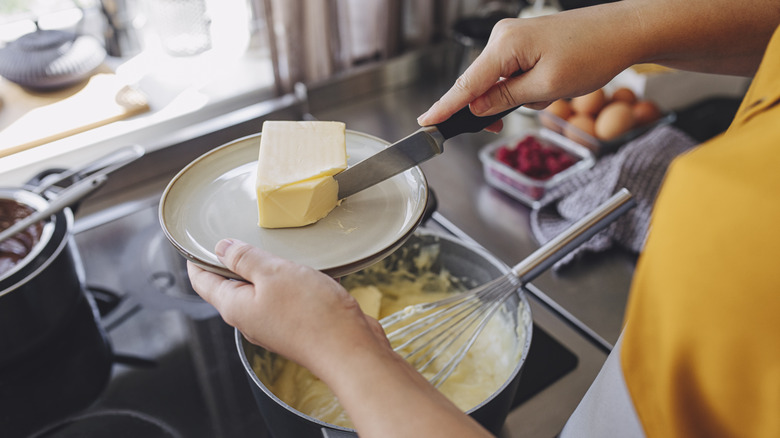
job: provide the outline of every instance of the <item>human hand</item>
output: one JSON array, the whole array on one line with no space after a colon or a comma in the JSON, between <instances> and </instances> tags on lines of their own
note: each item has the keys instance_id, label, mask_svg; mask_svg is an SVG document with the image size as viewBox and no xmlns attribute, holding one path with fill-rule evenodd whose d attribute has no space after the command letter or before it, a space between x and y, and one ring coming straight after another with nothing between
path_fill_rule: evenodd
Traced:
<instances>
[{"instance_id":1,"label":"human hand","mask_svg":"<svg viewBox=\"0 0 780 438\"><path fill-rule=\"evenodd\" d=\"M335 280L318 271L275 256L245 243L233 240L221 240L216 247L216 252L222 264L248 281L232 280L204 270L189 261L187 267L193 288L204 299L215 306L227 323L238 328L249 341L282 355L307 368L331 388L347 411L360 435L366 437L444 436L485 437L490 435L476 421L462 412L418 372L392 350L378 321L364 314L353 297Z\"/></svg>"},{"instance_id":2,"label":"human hand","mask_svg":"<svg viewBox=\"0 0 780 438\"><path fill-rule=\"evenodd\" d=\"M486 47L455 83L418 121L422 126L440 123L468 104L473 114L480 116L492 115L521 104L532 109L542 109L556 99L582 95L600 88L631 63L631 56L624 39L620 39L620 30L627 27L614 24L624 9L612 6L601 14L601 7L588 8L528 19L504 19L494 27ZM493 131L499 131L502 123L498 122L487 129Z\"/></svg>"},{"instance_id":3,"label":"human hand","mask_svg":"<svg viewBox=\"0 0 780 438\"><path fill-rule=\"evenodd\" d=\"M391 349L378 322L361 311L356 301L337 281L318 271L278 257L243 242L228 239L218 242L216 252L222 264L248 281L232 280L204 270L189 262L187 266L189 277L195 291L216 308L227 323L239 329L249 341L288 358L318 374L350 353L349 349L362 348Z\"/></svg>"}]
</instances>

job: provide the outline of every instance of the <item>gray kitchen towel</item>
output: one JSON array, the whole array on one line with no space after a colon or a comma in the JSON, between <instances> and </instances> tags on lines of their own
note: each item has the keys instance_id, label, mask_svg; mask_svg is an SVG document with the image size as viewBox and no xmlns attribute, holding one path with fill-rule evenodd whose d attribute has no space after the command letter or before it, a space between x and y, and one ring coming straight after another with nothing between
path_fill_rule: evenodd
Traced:
<instances>
[{"instance_id":1,"label":"gray kitchen towel","mask_svg":"<svg viewBox=\"0 0 780 438\"><path fill-rule=\"evenodd\" d=\"M673 159L696 145L696 141L672 125L662 125L626 144L615 153L600 158L593 167L569 179L547 193L541 201L541 206L531 212L531 228L536 239L541 243L547 242L573 223L591 211L623 187L631 192L637 205L619 218L607 228L593 237L559 261L553 269L558 270L585 252L600 252L617 245L636 253L642 250L648 229L652 207L668 166Z\"/></svg>"}]
</instances>

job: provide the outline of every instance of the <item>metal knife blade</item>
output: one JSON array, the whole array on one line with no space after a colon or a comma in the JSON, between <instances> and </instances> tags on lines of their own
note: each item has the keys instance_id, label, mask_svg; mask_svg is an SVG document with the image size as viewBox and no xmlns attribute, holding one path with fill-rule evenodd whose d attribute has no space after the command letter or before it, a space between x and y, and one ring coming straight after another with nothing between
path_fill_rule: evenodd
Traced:
<instances>
[{"instance_id":1,"label":"metal knife blade","mask_svg":"<svg viewBox=\"0 0 780 438\"><path fill-rule=\"evenodd\" d=\"M421 128L412 134L387 147L381 151L333 176L339 184L338 199L343 199L415 166L443 152L443 146L445 139L435 125Z\"/></svg>"},{"instance_id":2,"label":"metal knife blade","mask_svg":"<svg viewBox=\"0 0 780 438\"><path fill-rule=\"evenodd\" d=\"M489 116L475 116L466 105L445 121L433 126L426 126L374 155L350 167L334 176L339 185L338 199L343 199L415 166L443 152L444 141L462 133L474 133L482 130L517 108L510 108L500 113Z\"/></svg>"}]
</instances>

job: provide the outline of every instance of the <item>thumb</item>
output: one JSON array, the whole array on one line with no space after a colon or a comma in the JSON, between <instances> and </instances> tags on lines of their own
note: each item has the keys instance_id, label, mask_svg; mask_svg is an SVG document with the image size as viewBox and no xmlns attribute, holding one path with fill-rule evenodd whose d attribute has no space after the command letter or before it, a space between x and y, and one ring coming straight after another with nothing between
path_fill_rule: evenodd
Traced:
<instances>
[{"instance_id":1,"label":"thumb","mask_svg":"<svg viewBox=\"0 0 780 438\"><path fill-rule=\"evenodd\" d=\"M252 277L256 276L258 271L266 262L270 258L274 258L271 254L242 241L235 239L223 239L218 242L215 247L215 252L219 260L231 271L235 273L245 280L252 282Z\"/></svg>"},{"instance_id":2,"label":"thumb","mask_svg":"<svg viewBox=\"0 0 780 438\"><path fill-rule=\"evenodd\" d=\"M500 77L500 66L495 63L483 53L477 58L455 82L451 88L422 115L417 120L421 126L425 126L440 123L447 119L460 109L474 101L493 86Z\"/></svg>"}]
</instances>

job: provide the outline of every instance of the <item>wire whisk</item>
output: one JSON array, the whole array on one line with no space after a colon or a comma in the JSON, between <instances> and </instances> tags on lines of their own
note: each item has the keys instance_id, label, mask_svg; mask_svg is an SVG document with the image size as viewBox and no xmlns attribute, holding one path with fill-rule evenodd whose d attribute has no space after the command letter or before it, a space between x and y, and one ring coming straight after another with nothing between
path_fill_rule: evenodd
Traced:
<instances>
[{"instance_id":1,"label":"wire whisk","mask_svg":"<svg viewBox=\"0 0 780 438\"><path fill-rule=\"evenodd\" d=\"M464 358L492 317L508 298L518 292L519 288L534 279L574 249L605 228L636 204L629 191L623 188L593 211L569 227L512 268L505 274L480 286L438 301L414 305L379 320L395 351L399 353L420 372L432 375L427 379L438 388L453 372Z\"/></svg>"}]
</instances>

